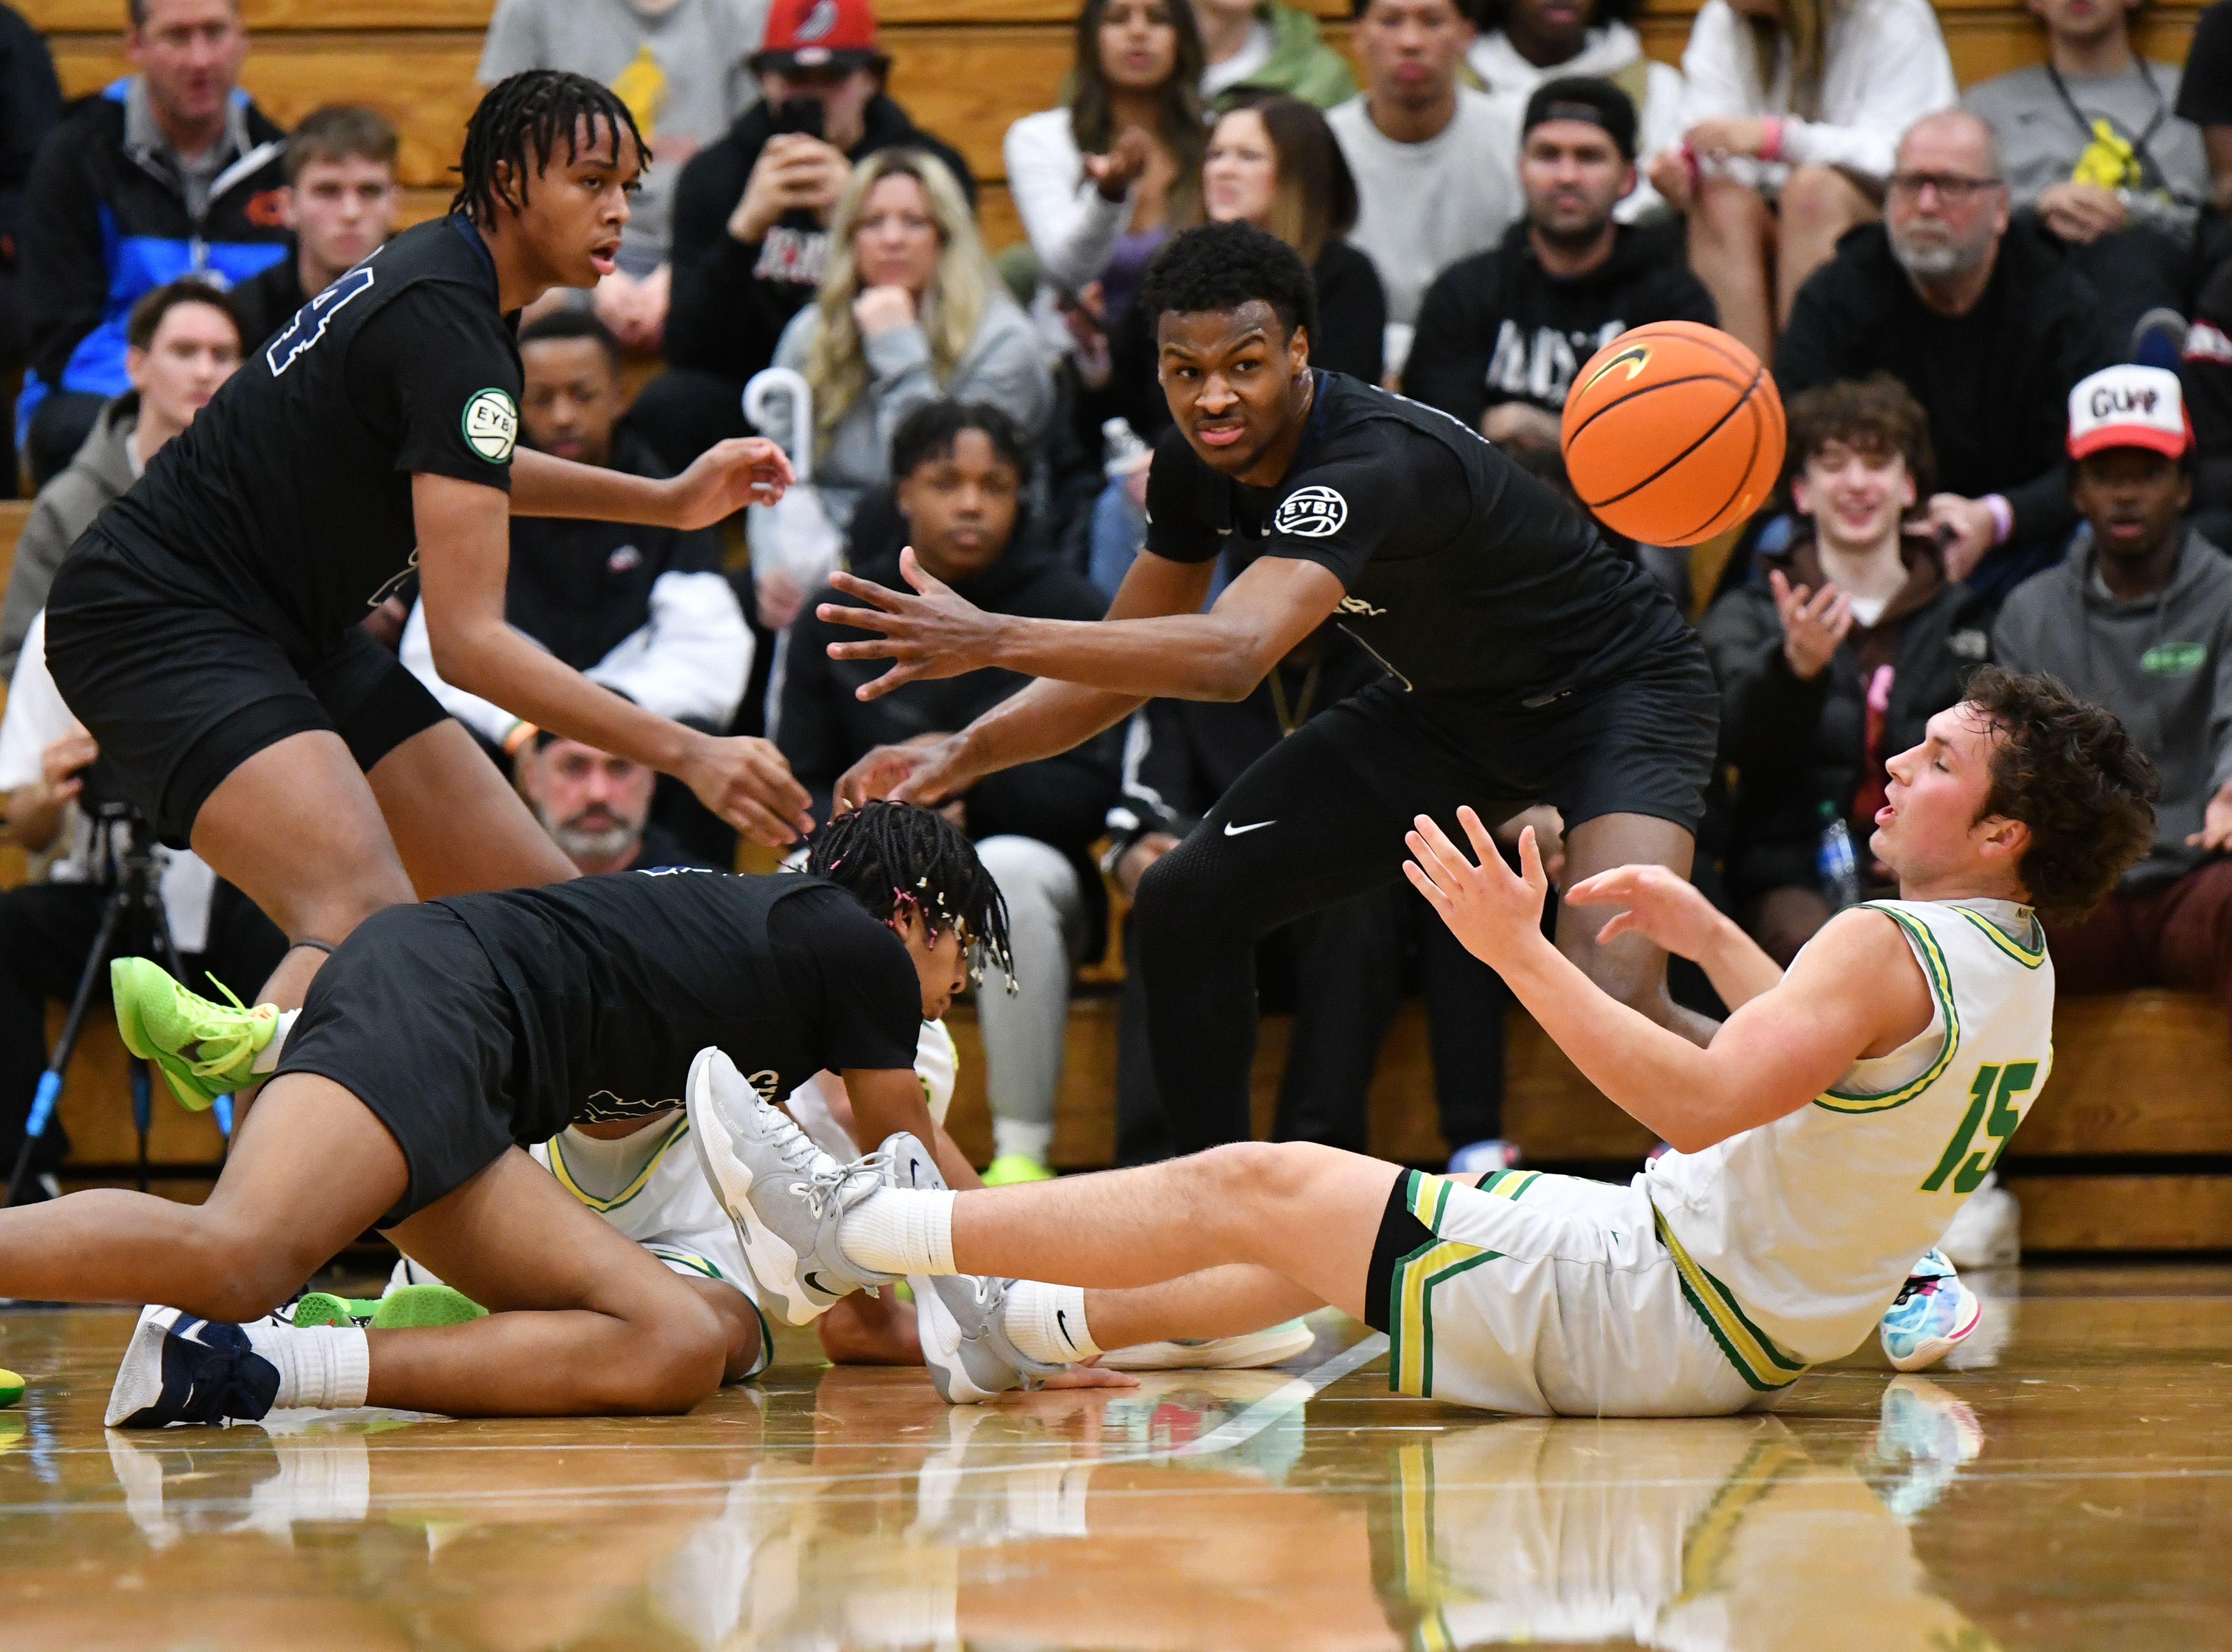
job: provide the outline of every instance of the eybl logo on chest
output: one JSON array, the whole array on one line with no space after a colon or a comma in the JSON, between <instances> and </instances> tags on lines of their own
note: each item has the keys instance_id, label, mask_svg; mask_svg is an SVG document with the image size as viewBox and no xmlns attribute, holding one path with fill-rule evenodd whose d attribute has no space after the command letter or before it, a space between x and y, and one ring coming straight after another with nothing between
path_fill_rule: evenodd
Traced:
<instances>
[{"instance_id":1,"label":"eybl logo on chest","mask_svg":"<svg viewBox=\"0 0 2232 1652\"><path fill-rule=\"evenodd\" d=\"M1321 484L1300 487L1280 503L1272 521L1272 529L1281 534L1306 538L1328 537L1339 532L1345 524L1348 510L1345 497L1336 489Z\"/></svg>"}]
</instances>

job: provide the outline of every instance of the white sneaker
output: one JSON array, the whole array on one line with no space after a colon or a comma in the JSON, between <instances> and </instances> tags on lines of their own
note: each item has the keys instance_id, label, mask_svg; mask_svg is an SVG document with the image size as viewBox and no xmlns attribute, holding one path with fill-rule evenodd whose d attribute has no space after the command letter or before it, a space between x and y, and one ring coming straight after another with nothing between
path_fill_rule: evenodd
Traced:
<instances>
[{"instance_id":1,"label":"white sneaker","mask_svg":"<svg viewBox=\"0 0 2232 1652\"><path fill-rule=\"evenodd\" d=\"M1107 1351L1100 1362L1103 1368L1124 1371L1172 1370L1235 1370L1260 1368L1278 1364L1305 1353L1314 1343L1315 1334L1304 1320L1298 1318L1249 1333L1200 1340L1172 1340L1147 1343Z\"/></svg>"},{"instance_id":2,"label":"white sneaker","mask_svg":"<svg viewBox=\"0 0 2232 1652\"><path fill-rule=\"evenodd\" d=\"M2020 1208L2015 1197L1997 1182L1995 1171L1989 1175L1956 1213L1937 1247L1957 1268L1972 1269L2016 1266L2021 1257Z\"/></svg>"},{"instance_id":3,"label":"white sneaker","mask_svg":"<svg viewBox=\"0 0 2232 1652\"><path fill-rule=\"evenodd\" d=\"M846 1211L884 1186L884 1159L875 1155L840 1166L812 1142L792 1119L764 1100L719 1048L709 1046L694 1059L685 1086L685 1104L693 1144L707 1182L731 1219L755 1279L795 1326L809 1324L847 1294L896 1282L897 1276L860 1267L847 1258L837 1236Z\"/></svg>"}]
</instances>

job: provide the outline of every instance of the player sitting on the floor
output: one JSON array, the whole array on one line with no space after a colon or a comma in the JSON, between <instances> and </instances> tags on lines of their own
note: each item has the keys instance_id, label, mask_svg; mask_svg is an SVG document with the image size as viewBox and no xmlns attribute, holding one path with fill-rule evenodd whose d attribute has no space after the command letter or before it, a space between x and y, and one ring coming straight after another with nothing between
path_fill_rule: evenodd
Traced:
<instances>
[{"instance_id":1,"label":"player sitting on the floor","mask_svg":"<svg viewBox=\"0 0 2232 1652\"><path fill-rule=\"evenodd\" d=\"M1768 1405L1812 1364L1847 1355L1912 1280L1914 1267L2002 1150L2046 1079L2052 1059L2053 970L2036 914L2074 917L2099 901L2152 839L2152 768L2113 718L2050 681L1985 670L1963 703L1931 719L1924 743L1894 758L1871 848L1900 876L1901 897L1840 913L1782 970L1684 882L1654 867L1622 867L1579 884L1568 900L1625 908L1603 930L1637 932L1702 964L1734 1012L1707 1047L1697 1047L1606 995L1541 934L1546 882L1531 835L1522 837L1523 878L1507 870L1476 814L1461 812L1478 865L1423 814L1409 836L1408 877L1600 1090L1675 1147L1626 1187L1506 1170L1476 1187L1313 1144L1233 1144L1159 1166L957 1195L903 1189L873 1162L842 1167L818 1152L709 1051L693 1066L687 1098L692 1129L729 1208L746 1223L762 1285L774 1292L876 1284L900 1273L989 1277L970 1334L1028 1358L1078 1358L1136 1337L1139 1313L1238 1331L1327 1301L1389 1333L1391 1387L1503 1411L1605 1415L1718 1414ZM1916 1289L1902 1344L1921 1353L1963 1329L1935 1290ZM1026 1273L1061 1285L1003 1290L1002 1276Z\"/></svg>"},{"instance_id":2,"label":"player sitting on the floor","mask_svg":"<svg viewBox=\"0 0 2232 1652\"><path fill-rule=\"evenodd\" d=\"M1004 951L1001 901L965 838L935 813L897 806L844 816L816 842L827 878L678 871L623 874L386 909L360 927L321 972L208 1202L198 1207L110 1189L0 1213L0 1296L169 1305L145 1312L111 1399L110 1422L135 1426L260 1416L273 1405L386 1405L468 1416L684 1411L761 1357L762 1326L740 1292L717 1280L678 1275L588 1211L518 1150L581 1120L623 1119L673 1111L693 1053L710 1044L737 1050L769 1097L785 1095L823 1068L840 1072L862 1130L873 1136L905 1128L952 1153L927 1118L912 1062L921 1020L944 1014L974 947ZM351 1239L374 1224L491 1313L465 1325L391 1331L256 1323Z\"/></svg>"}]
</instances>

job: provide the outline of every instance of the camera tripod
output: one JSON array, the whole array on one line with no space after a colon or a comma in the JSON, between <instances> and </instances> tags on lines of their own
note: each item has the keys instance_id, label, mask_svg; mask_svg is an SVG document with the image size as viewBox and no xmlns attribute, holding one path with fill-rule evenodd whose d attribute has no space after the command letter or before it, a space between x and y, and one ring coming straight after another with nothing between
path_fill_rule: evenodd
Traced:
<instances>
[{"instance_id":1,"label":"camera tripod","mask_svg":"<svg viewBox=\"0 0 2232 1652\"><path fill-rule=\"evenodd\" d=\"M100 883L109 890L96 936L80 976L62 1029L36 1091L23 1139L0 1205L13 1206L21 1197L37 1147L52 1120L96 985L113 956L133 951L154 956L178 979L185 979L163 904L152 827L127 803L103 800L90 809L94 839L91 861ZM129 1060L129 1082L138 1147L139 1190L147 1191L152 1097L152 1077L146 1061Z\"/></svg>"}]
</instances>

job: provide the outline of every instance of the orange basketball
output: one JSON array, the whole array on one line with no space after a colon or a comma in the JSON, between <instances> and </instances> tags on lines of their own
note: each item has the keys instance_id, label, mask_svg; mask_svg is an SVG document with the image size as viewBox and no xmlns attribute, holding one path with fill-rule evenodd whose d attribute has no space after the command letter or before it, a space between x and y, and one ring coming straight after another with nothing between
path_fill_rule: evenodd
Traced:
<instances>
[{"instance_id":1,"label":"orange basketball","mask_svg":"<svg viewBox=\"0 0 2232 1652\"><path fill-rule=\"evenodd\" d=\"M1614 339L1582 366L1563 410L1560 439L1569 480L1580 499L1608 528L1640 542L1669 546L1697 544L1742 521L1766 502L1778 478L1785 454L1784 411L1774 381L1749 347L1725 332L1690 321L1663 321L1636 327Z\"/></svg>"}]
</instances>

